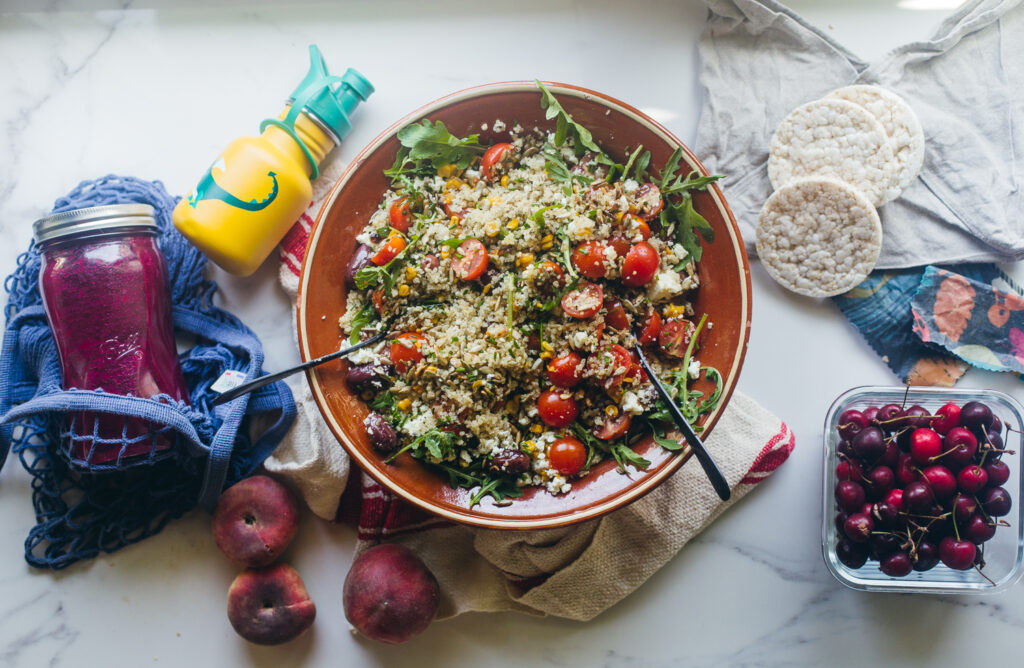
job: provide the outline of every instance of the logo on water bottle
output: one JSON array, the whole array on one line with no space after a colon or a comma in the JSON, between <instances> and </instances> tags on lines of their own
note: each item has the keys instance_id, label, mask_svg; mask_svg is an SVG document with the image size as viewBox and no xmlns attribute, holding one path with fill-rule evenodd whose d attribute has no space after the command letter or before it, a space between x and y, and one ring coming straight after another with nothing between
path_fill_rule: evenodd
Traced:
<instances>
[{"instance_id":1,"label":"logo on water bottle","mask_svg":"<svg viewBox=\"0 0 1024 668\"><path fill-rule=\"evenodd\" d=\"M216 162L211 165L188 198L189 205L195 208L200 200L219 200L233 207L248 211L259 211L270 205L277 197L279 187L275 172L268 170L267 175L272 181L272 187L270 193L262 200L253 199L246 201L234 195L219 185L214 179L213 170L217 169L222 173L226 173L227 169L224 158L220 157Z\"/></svg>"}]
</instances>

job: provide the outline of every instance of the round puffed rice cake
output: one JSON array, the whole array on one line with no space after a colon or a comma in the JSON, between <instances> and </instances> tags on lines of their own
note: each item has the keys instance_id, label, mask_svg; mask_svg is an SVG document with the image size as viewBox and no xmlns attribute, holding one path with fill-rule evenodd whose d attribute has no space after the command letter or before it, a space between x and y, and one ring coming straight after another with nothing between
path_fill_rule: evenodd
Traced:
<instances>
[{"instance_id":1,"label":"round puffed rice cake","mask_svg":"<svg viewBox=\"0 0 1024 668\"><path fill-rule=\"evenodd\" d=\"M845 100L835 99L822 99L799 106L783 119L772 138L767 171L773 187L777 189L799 178L831 178L846 182L864 194L874 207L897 197L900 191L896 185L896 162L884 127L866 108Z\"/></svg>"},{"instance_id":2,"label":"round puffed rice cake","mask_svg":"<svg viewBox=\"0 0 1024 668\"><path fill-rule=\"evenodd\" d=\"M842 99L863 106L881 123L886 132L893 151L896 164L896 184L899 192L909 186L917 176L922 167L925 151L925 139L922 127L916 114L905 100L889 90L874 85L852 85L832 92L826 98Z\"/></svg>"},{"instance_id":3,"label":"round puffed rice cake","mask_svg":"<svg viewBox=\"0 0 1024 668\"><path fill-rule=\"evenodd\" d=\"M761 208L756 233L756 251L765 268L774 280L791 291L811 297L829 297L846 292L865 280L874 267L882 246L882 228L878 213L866 197L848 184L834 179L813 178L796 180L776 190Z\"/></svg>"}]
</instances>

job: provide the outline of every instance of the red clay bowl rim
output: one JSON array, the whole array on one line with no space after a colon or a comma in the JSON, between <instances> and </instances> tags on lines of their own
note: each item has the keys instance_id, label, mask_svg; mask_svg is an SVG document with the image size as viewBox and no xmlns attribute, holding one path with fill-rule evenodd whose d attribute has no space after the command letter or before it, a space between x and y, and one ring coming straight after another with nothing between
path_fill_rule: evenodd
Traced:
<instances>
[{"instance_id":1,"label":"red clay bowl rim","mask_svg":"<svg viewBox=\"0 0 1024 668\"><path fill-rule=\"evenodd\" d=\"M563 514L535 519L520 517L500 518L476 516L471 508L456 511L443 507L392 484L389 477L375 471L376 465L348 440L347 435L333 417L314 371L307 369L306 374L314 399L330 430L359 467L392 493L422 509L440 517L462 524L494 529L530 530L565 526L596 518L641 498L675 473L690 456L689 448L684 449L658 471L643 479L637 486L616 494L581 511L569 509ZM311 360L304 315L304 304L309 274L307 268L314 254L326 214L353 173L361 168L367 156L377 149L400 129L458 101L503 92L539 92L534 81L510 81L479 85L461 90L435 100L402 117L377 136L352 160L329 192L311 228L301 271L296 305L297 330L300 354L303 361ZM732 366L724 376L722 399L704 422L704 438L710 433L731 397L745 358L751 327L751 280L748 260L737 223L718 185L713 183L708 192L726 219L732 247L739 259L742 311L745 315L742 340ZM551 91L558 94L597 101L646 126L669 145L680 147L690 167L704 174L709 174L697 157L672 133L659 123L635 108L605 94L574 85L555 82L543 82Z\"/></svg>"}]
</instances>

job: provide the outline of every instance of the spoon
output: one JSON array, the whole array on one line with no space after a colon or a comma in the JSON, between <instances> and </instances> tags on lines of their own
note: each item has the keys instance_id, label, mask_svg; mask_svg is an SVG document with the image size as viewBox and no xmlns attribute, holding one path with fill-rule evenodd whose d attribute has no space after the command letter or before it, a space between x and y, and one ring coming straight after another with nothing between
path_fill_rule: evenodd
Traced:
<instances>
[{"instance_id":1,"label":"spoon","mask_svg":"<svg viewBox=\"0 0 1024 668\"><path fill-rule=\"evenodd\" d=\"M729 501L731 494L730 488L724 476L705 447L703 443L686 420L666 389L650 367L639 343L634 343L634 350L646 375L652 382L659 396L668 409L676 425L682 432L718 495L724 501Z\"/></svg>"},{"instance_id":2,"label":"spoon","mask_svg":"<svg viewBox=\"0 0 1024 668\"><path fill-rule=\"evenodd\" d=\"M212 405L219 405L299 372L307 370L333 360L341 358L368 346L373 345L387 336L391 326L397 317L397 315L388 319L380 332L356 344L340 350L314 359L282 371L267 375L235 387L220 394L211 401Z\"/></svg>"}]
</instances>

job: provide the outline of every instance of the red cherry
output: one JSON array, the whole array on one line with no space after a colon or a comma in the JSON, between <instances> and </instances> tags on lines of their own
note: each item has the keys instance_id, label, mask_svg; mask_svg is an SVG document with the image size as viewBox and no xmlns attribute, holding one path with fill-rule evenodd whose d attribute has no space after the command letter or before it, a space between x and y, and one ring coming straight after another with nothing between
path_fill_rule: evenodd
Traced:
<instances>
[{"instance_id":1,"label":"red cherry","mask_svg":"<svg viewBox=\"0 0 1024 668\"><path fill-rule=\"evenodd\" d=\"M946 536L941 541L939 547L940 560L948 567L955 570L967 570L973 567L976 554L976 546L971 542L964 540L958 540L951 536Z\"/></svg>"},{"instance_id":2,"label":"red cherry","mask_svg":"<svg viewBox=\"0 0 1024 668\"><path fill-rule=\"evenodd\" d=\"M974 434L964 427L953 427L945 436L945 448L949 451L945 460L951 465L959 467L965 466L971 462L978 449L978 441Z\"/></svg>"},{"instance_id":3,"label":"red cherry","mask_svg":"<svg viewBox=\"0 0 1024 668\"><path fill-rule=\"evenodd\" d=\"M945 435L954 427L960 426L960 417L961 409L956 403L949 403L937 409L936 413L937 417L933 419L931 426L934 430L940 434Z\"/></svg>"},{"instance_id":4,"label":"red cherry","mask_svg":"<svg viewBox=\"0 0 1024 668\"><path fill-rule=\"evenodd\" d=\"M889 491L884 501L898 509L902 509L902 502L903 490L898 488Z\"/></svg>"},{"instance_id":5,"label":"red cherry","mask_svg":"<svg viewBox=\"0 0 1024 668\"><path fill-rule=\"evenodd\" d=\"M936 498L942 500L952 497L957 488L957 480L949 469L944 466L938 465L933 465L924 469L922 472L923 477L931 488Z\"/></svg>"},{"instance_id":6,"label":"red cherry","mask_svg":"<svg viewBox=\"0 0 1024 668\"><path fill-rule=\"evenodd\" d=\"M897 477L901 484L905 486L917 480L918 476L913 460L910 454L904 453L899 456L896 471Z\"/></svg>"},{"instance_id":7,"label":"red cherry","mask_svg":"<svg viewBox=\"0 0 1024 668\"><path fill-rule=\"evenodd\" d=\"M978 465L971 465L962 469L957 475L957 484L961 492L968 495L973 495L981 491L988 483L988 475L984 468Z\"/></svg>"},{"instance_id":8,"label":"red cherry","mask_svg":"<svg viewBox=\"0 0 1024 668\"><path fill-rule=\"evenodd\" d=\"M942 453L943 449L942 438L934 430L923 428L918 428L911 433L910 444L910 452L912 457L915 462L922 465L929 464L933 458L939 457Z\"/></svg>"}]
</instances>

